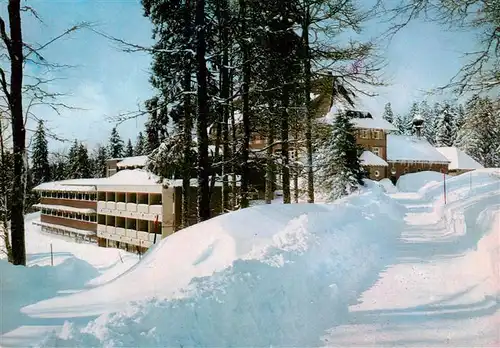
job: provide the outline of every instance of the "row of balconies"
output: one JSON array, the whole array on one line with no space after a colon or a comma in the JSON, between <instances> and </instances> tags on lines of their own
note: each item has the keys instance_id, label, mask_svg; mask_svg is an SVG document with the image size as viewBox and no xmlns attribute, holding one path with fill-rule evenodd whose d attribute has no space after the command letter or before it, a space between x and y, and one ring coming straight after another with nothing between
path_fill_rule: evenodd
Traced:
<instances>
[{"instance_id":1,"label":"row of balconies","mask_svg":"<svg viewBox=\"0 0 500 348\"><path fill-rule=\"evenodd\" d=\"M162 205L152 205L131 203L115 202L111 202L99 201L97 204L97 213L101 214L125 217L130 218L150 220L155 220L157 215L159 221L162 221Z\"/></svg>"},{"instance_id":2,"label":"row of balconies","mask_svg":"<svg viewBox=\"0 0 500 348\"><path fill-rule=\"evenodd\" d=\"M97 227L97 236L99 237L126 243L144 247L149 247L154 244L155 234L142 231L131 230L117 227L102 225L99 224ZM161 239L161 235L157 233L156 240L158 243Z\"/></svg>"}]
</instances>

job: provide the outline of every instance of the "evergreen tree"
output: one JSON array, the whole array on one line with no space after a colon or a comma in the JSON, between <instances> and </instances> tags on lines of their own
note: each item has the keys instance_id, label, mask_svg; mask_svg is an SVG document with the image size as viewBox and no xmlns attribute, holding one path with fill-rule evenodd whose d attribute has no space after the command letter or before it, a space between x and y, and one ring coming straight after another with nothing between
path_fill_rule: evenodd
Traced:
<instances>
[{"instance_id":1,"label":"evergreen tree","mask_svg":"<svg viewBox=\"0 0 500 348\"><path fill-rule=\"evenodd\" d=\"M182 151L175 154L182 157L182 170L180 171L182 180L182 224L186 227L188 223L188 214L190 203L190 181L193 170L192 164L193 132L196 119L196 86L202 90L203 98L207 97L206 92L206 69L202 72L202 76L195 75L203 83L200 85L193 83L193 78L197 71L196 66L197 60L200 66L206 65L205 56L201 51L206 50L206 33L204 7L199 1L167 2L160 0L143 0L143 4L146 16L152 21L156 50L153 55L151 83L157 90L158 94L150 99L146 104L149 116L146 126L146 145L144 151L149 156L149 165L159 174L170 172L172 163L162 162L152 163L157 159L165 157L163 152L168 150L161 144L171 144L174 137L181 141ZM201 111L204 118L199 126L201 135L203 126L206 129L208 100L204 100ZM177 134L168 134L167 128L170 119L175 126ZM205 193L203 203L206 206L207 181L200 186ZM203 144L201 154L205 161L206 149L207 144ZM207 206L202 208L202 216L207 214ZM201 136L201 142L207 141ZM168 109L163 105L171 105ZM197 46L198 41L203 46ZM197 55L193 54L198 49ZM173 163L180 164L177 160Z\"/></svg>"},{"instance_id":2,"label":"evergreen tree","mask_svg":"<svg viewBox=\"0 0 500 348\"><path fill-rule=\"evenodd\" d=\"M106 149L104 146L98 145L94 151L92 158L93 166L93 177L99 178L103 178L106 177L107 173L107 167L106 163L107 155Z\"/></svg>"},{"instance_id":3,"label":"evergreen tree","mask_svg":"<svg viewBox=\"0 0 500 348\"><path fill-rule=\"evenodd\" d=\"M334 38L350 31L359 32L364 20L369 17L366 13L362 13L357 3L353 1L323 0L296 0L282 3L288 3L292 10L282 16L291 21L295 19L302 33L302 66L303 96L302 100L305 108L305 137L307 180L308 202L313 204L314 200L313 145L312 129L313 111L314 106L311 97L313 78L315 73L324 69L328 70L332 61L355 61L354 65L362 62L367 66L374 45L366 42L352 41L343 45ZM354 66L353 71L354 75L362 75L363 71ZM262 22L254 27L262 27ZM372 80L363 78L364 81Z\"/></svg>"},{"instance_id":4,"label":"evergreen tree","mask_svg":"<svg viewBox=\"0 0 500 348\"><path fill-rule=\"evenodd\" d=\"M109 150L108 148L110 158L122 158L124 154L124 145L122 140L119 135L117 130L116 127L112 129L111 135L109 141Z\"/></svg>"},{"instance_id":5,"label":"evergreen tree","mask_svg":"<svg viewBox=\"0 0 500 348\"><path fill-rule=\"evenodd\" d=\"M500 142L500 119L497 112L494 107L493 103L489 97L480 97L475 95L467 102L465 108L466 116L464 124L458 134L456 141L457 146L470 155L486 167L495 167L498 163L498 156L497 149Z\"/></svg>"},{"instance_id":6,"label":"evergreen tree","mask_svg":"<svg viewBox=\"0 0 500 348\"><path fill-rule=\"evenodd\" d=\"M434 123L433 112L431 108L425 100L420 103L419 107L420 113L424 122L423 124L422 135L429 143L434 144L435 138L436 137L435 132Z\"/></svg>"},{"instance_id":7,"label":"evergreen tree","mask_svg":"<svg viewBox=\"0 0 500 348\"><path fill-rule=\"evenodd\" d=\"M409 135L415 135L415 131L413 123L414 119L420 115L419 106L417 102L414 102L409 112L403 120L404 133L402 134Z\"/></svg>"},{"instance_id":8,"label":"evergreen tree","mask_svg":"<svg viewBox=\"0 0 500 348\"><path fill-rule=\"evenodd\" d=\"M145 150L145 140L142 132L139 132L135 146L134 150L134 154L135 156L139 156L146 155L147 154Z\"/></svg>"},{"instance_id":9,"label":"evergreen tree","mask_svg":"<svg viewBox=\"0 0 500 348\"><path fill-rule=\"evenodd\" d=\"M69 150L68 154L66 171L66 175L65 175L67 179L73 179L78 177L78 159L79 145L77 140L75 139L72 145Z\"/></svg>"},{"instance_id":10,"label":"evergreen tree","mask_svg":"<svg viewBox=\"0 0 500 348\"><path fill-rule=\"evenodd\" d=\"M405 117L400 115L396 115L393 120L393 123L396 129L397 129L394 133L398 135L404 135L406 131L406 123L404 119Z\"/></svg>"},{"instance_id":11,"label":"evergreen tree","mask_svg":"<svg viewBox=\"0 0 500 348\"><path fill-rule=\"evenodd\" d=\"M33 188L38 185L36 185L33 180L34 179L33 175L33 171L31 167L27 166L26 187L24 207L25 207L25 214L33 212L32 205L38 203L39 199L38 195L37 193L33 191Z\"/></svg>"},{"instance_id":12,"label":"evergreen tree","mask_svg":"<svg viewBox=\"0 0 500 348\"><path fill-rule=\"evenodd\" d=\"M51 176L52 180L57 181L63 180L67 178L69 164L68 163L68 157L63 153L57 152L59 153L52 153L50 162Z\"/></svg>"},{"instance_id":13,"label":"evergreen tree","mask_svg":"<svg viewBox=\"0 0 500 348\"><path fill-rule=\"evenodd\" d=\"M450 105L447 103L445 103L441 112L438 116L437 121L436 134L436 138L435 143L436 147L448 147L453 145L453 119Z\"/></svg>"},{"instance_id":14,"label":"evergreen tree","mask_svg":"<svg viewBox=\"0 0 500 348\"><path fill-rule=\"evenodd\" d=\"M88 155L88 151L86 146L82 143L80 143L78 147L77 157L78 169L76 173L76 178L90 178L91 176L92 165Z\"/></svg>"},{"instance_id":15,"label":"evergreen tree","mask_svg":"<svg viewBox=\"0 0 500 348\"><path fill-rule=\"evenodd\" d=\"M51 180L49 160L48 157L49 154L48 149L48 143L46 138L44 125L42 120L40 120L37 128L34 134L32 154L32 164L31 173L32 177L33 185L36 186L44 182L47 182Z\"/></svg>"},{"instance_id":16,"label":"evergreen tree","mask_svg":"<svg viewBox=\"0 0 500 348\"><path fill-rule=\"evenodd\" d=\"M333 125L331 137L328 140L321 151L319 159L321 181L326 191L329 192L329 199L334 200L350 194L363 184L363 173L359 159L359 153L354 132L354 128L348 116L342 112L336 118Z\"/></svg>"},{"instance_id":17,"label":"evergreen tree","mask_svg":"<svg viewBox=\"0 0 500 348\"><path fill-rule=\"evenodd\" d=\"M453 146L457 146L460 132L461 130L464 126L466 119L465 114L465 110L462 104L459 104L457 108L456 109L456 116L453 125Z\"/></svg>"},{"instance_id":18,"label":"evergreen tree","mask_svg":"<svg viewBox=\"0 0 500 348\"><path fill-rule=\"evenodd\" d=\"M386 104L384 109L383 118L384 119L389 122L392 123L394 122L394 115L392 109L391 104L390 102Z\"/></svg>"},{"instance_id":19,"label":"evergreen tree","mask_svg":"<svg viewBox=\"0 0 500 348\"><path fill-rule=\"evenodd\" d=\"M134 149L131 140L129 139L127 143L127 145L125 151L125 157L130 157L134 156Z\"/></svg>"}]
</instances>

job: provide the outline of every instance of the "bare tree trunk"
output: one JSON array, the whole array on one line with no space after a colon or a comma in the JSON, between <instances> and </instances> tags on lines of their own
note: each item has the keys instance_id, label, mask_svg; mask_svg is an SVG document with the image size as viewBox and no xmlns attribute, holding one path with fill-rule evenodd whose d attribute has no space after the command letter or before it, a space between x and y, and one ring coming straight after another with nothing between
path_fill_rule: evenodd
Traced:
<instances>
[{"instance_id":1,"label":"bare tree trunk","mask_svg":"<svg viewBox=\"0 0 500 348\"><path fill-rule=\"evenodd\" d=\"M220 156L220 151L219 151L221 143L222 131L221 116L222 118L222 106L220 106L219 117L216 121L216 133L215 150L213 158L214 162L219 163L221 159ZM212 175L210 181L210 201L211 201L214 190L216 179L216 171L212 171Z\"/></svg>"},{"instance_id":2,"label":"bare tree trunk","mask_svg":"<svg viewBox=\"0 0 500 348\"><path fill-rule=\"evenodd\" d=\"M229 133L228 129L229 113L230 80L229 67L228 68L229 61L229 4L228 0L223 0L222 9L222 43L223 47L222 64L222 80L221 97L224 102L222 114L222 136L223 140L222 177L222 212L228 211L229 199L229 192L227 171L229 158L230 158L229 147Z\"/></svg>"},{"instance_id":3,"label":"bare tree trunk","mask_svg":"<svg viewBox=\"0 0 500 348\"><path fill-rule=\"evenodd\" d=\"M2 20L2 38L8 50L11 65L10 86L10 92L6 96L8 101L12 119L11 125L12 130L14 165L14 176L12 184L11 201L12 205L11 218L11 232L13 265L26 265L25 235L24 218L24 177L25 167L24 163L25 149L25 126L23 113L22 96L23 72L23 47L21 21L20 6L20 0L10 0L8 6L10 29L10 38L8 38L5 32L5 25ZM4 75L2 80L5 81ZM4 86L4 90L8 89Z\"/></svg>"},{"instance_id":4,"label":"bare tree trunk","mask_svg":"<svg viewBox=\"0 0 500 348\"><path fill-rule=\"evenodd\" d=\"M192 158L192 147L191 149L192 139L191 134L193 125L192 122L192 111L190 97L190 93L185 93L184 96L183 145L183 162L182 185L182 227L185 228L189 226L190 206L190 186ZM187 92L191 90L191 73L187 67L184 76L184 91Z\"/></svg>"},{"instance_id":5,"label":"bare tree trunk","mask_svg":"<svg viewBox=\"0 0 500 348\"><path fill-rule=\"evenodd\" d=\"M232 196L231 203L231 209L234 210L238 205L238 198L237 175L237 164L236 160L237 152L237 131L236 133L237 126L234 115L234 103L235 102L231 101L231 108L230 113L232 128L232 132L231 136L232 140L232 152L231 150L232 159L231 172L232 170L231 188L232 188L231 192ZM233 90L233 87L231 87L231 94Z\"/></svg>"},{"instance_id":6,"label":"bare tree trunk","mask_svg":"<svg viewBox=\"0 0 500 348\"><path fill-rule=\"evenodd\" d=\"M241 208L247 208L249 205L248 189L249 191L249 154L250 132L250 123L249 92L251 68L250 63L249 46L247 40L242 37L241 44L243 55L242 54L243 64L243 79L242 94L243 106L242 111L243 133L242 159L241 168L241 202L240 204ZM240 8L240 19L242 23L242 33L246 33L246 21L247 5L245 0L239 0Z\"/></svg>"},{"instance_id":7,"label":"bare tree trunk","mask_svg":"<svg viewBox=\"0 0 500 348\"><path fill-rule=\"evenodd\" d=\"M207 130L209 113L208 106L207 75L207 68L205 54L206 54L205 23L205 0L197 0L196 5L196 10L195 25L197 33L197 47L196 51L197 63L197 82L198 86L197 91L198 112L197 127L198 155L198 220L201 222L210 218L209 184L208 138Z\"/></svg>"},{"instance_id":8,"label":"bare tree trunk","mask_svg":"<svg viewBox=\"0 0 500 348\"><path fill-rule=\"evenodd\" d=\"M0 119L0 168L3 170L0 174L0 200L2 204L2 207L0 207L1 217L1 221L2 225L0 228L3 234L2 237L7 254L8 262L13 262L12 255L12 250L10 242L9 233L9 195L7 191L7 174L6 170L7 164L5 151L4 146L3 127L1 117Z\"/></svg>"},{"instance_id":9,"label":"bare tree trunk","mask_svg":"<svg viewBox=\"0 0 500 348\"><path fill-rule=\"evenodd\" d=\"M314 203L314 184L313 161L312 131L311 94L311 62L309 42L310 11L309 6L306 6L303 26L302 30L304 51L304 71L305 85L304 92L306 112L306 130L305 134L306 138L307 168L307 181L308 203Z\"/></svg>"},{"instance_id":10,"label":"bare tree trunk","mask_svg":"<svg viewBox=\"0 0 500 348\"><path fill-rule=\"evenodd\" d=\"M298 127L296 124L294 135L294 158L295 160L293 166L293 173L294 195L294 202L298 204L299 194L299 183L298 185L299 172L300 168L298 162L298 152L299 136L299 132Z\"/></svg>"},{"instance_id":11,"label":"bare tree trunk","mask_svg":"<svg viewBox=\"0 0 500 348\"><path fill-rule=\"evenodd\" d=\"M182 227L185 228L189 226L190 208L190 189L192 158L192 138L193 120L191 100L191 94L190 94L192 86L191 79L191 58L190 53L185 53L186 65L184 72L183 81L183 87L184 93L183 98L184 108L183 131L183 152L182 187ZM191 27L191 20L189 3L187 1L184 22L184 39L187 44L190 41L192 32Z\"/></svg>"},{"instance_id":12,"label":"bare tree trunk","mask_svg":"<svg viewBox=\"0 0 500 348\"><path fill-rule=\"evenodd\" d=\"M270 146L275 142L274 135L274 130L275 124L270 117L268 125L268 131L266 157L267 162L266 165L266 182L265 193L266 203L270 205L274 197L274 192L275 172L274 159L273 152L274 146Z\"/></svg>"},{"instance_id":13,"label":"bare tree trunk","mask_svg":"<svg viewBox=\"0 0 500 348\"><path fill-rule=\"evenodd\" d=\"M289 133L289 117L288 113L289 97L289 87L286 83L283 87L282 96L281 131L281 139L282 145L281 151L282 179L283 201L284 204L288 204L291 203L290 190L290 179L289 156L289 143L288 139Z\"/></svg>"}]
</instances>

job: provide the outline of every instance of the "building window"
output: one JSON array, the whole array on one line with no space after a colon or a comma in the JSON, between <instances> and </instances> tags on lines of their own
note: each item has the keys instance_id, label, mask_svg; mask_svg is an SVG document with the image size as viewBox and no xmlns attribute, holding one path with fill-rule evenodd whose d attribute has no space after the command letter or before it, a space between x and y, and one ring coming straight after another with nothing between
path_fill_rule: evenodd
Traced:
<instances>
[{"instance_id":1,"label":"building window","mask_svg":"<svg viewBox=\"0 0 500 348\"><path fill-rule=\"evenodd\" d=\"M374 173L375 177L379 178L378 177L380 176L380 173L377 169Z\"/></svg>"},{"instance_id":2,"label":"building window","mask_svg":"<svg viewBox=\"0 0 500 348\"><path fill-rule=\"evenodd\" d=\"M368 130L362 129L360 132L360 138L363 139L370 139L370 131Z\"/></svg>"},{"instance_id":3,"label":"building window","mask_svg":"<svg viewBox=\"0 0 500 348\"><path fill-rule=\"evenodd\" d=\"M381 132L378 130L373 130L372 133L372 139L382 139Z\"/></svg>"},{"instance_id":4,"label":"building window","mask_svg":"<svg viewBox=\"0 0 500 348\"><path fill-rule=\"evenodd\" d=\"M372 147L371 152L380 157L381 153L380 148L378 147Z\"/></svg>"}]
</instances>

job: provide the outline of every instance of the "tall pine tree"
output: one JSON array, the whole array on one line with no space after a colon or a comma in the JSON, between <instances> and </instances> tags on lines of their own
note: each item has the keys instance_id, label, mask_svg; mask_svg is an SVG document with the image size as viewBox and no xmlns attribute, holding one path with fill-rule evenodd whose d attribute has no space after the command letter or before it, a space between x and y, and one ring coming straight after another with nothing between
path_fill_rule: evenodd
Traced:
<instances>
[{"instance_id":1,"label":"tall pine tree","mask_svg":"<svg viewBox=\"0 0 500 348\"><path fill-rule=\"evenodd\" d=\"M435 138L435 133L433 113L431 108L425 100L420 103L419 107L420 113L424 122L423 124L422 135L429 143L434 144Z\"/></svg>"},{"instance_id":2,"label":"tall pine tree","mask_svg":"<svg viewBox=\"0 0 500 348\"><path fill-rule=\"evenodd\" d=\"M93 154L92 158L93 166L92 164L93 171L92 176L97 178L101 178L106 177L107 173L107 167L106 162L107 156L107 152L105 147L101 145L98 145L94 151Z\"/></svg>"},{"instance_id":3,"label":"tall pine tree","mask_svg":"<svg viewBox=\"0 0 500 348\"><path fill-rule=\"evenodd\" d=\"M493 103L489 97L482 97L475 95L466 103L465 110L466 117L463 125L457 136L456 145L470 155L486 167L494 167L498 165L498 157L497 148L500 141L500 119L498 112L495 108Z\"/></svg>"},{"instance_id":4,"label":"tall pine tree","mask_svg":"<svg viewBox=\"0 0 500 348\"><path fill-rule=\"evenodd\" d=\"M126 146L125 153L125 157L130 157L134 156L134 149L131 140L129 139Z\"/></svg>"},{"instance_id":5,"label":"tall pine tree","mask_svg":"<svg viewBox=\"0 0 500 348\"><path fill-rule=\"evenodd\" d=\"M39 120L37 128L34 134L32 150L32 166L31 170L32 180L33 185L36 186L44 182L47 182L51 180L50 166L49 161L48 141L47 141L44 124L42 120Z\"/></svg>"},{"instance_id":6,"label":"tall pine tree","mask_svg":"<svg viewBox=\"0 0 500 348\"><path fill-rule=\"evenodd\" d=\"M124 145L122 140L119 135L117 130L116 127L112 129L108 147L108 153L111 159L112 158L122 158L124 154Z\"/></svg>"},{"instance_id":7,"label":"tall pine tree","mask_svg":"<svg viewBox=\"0 0 500 348\"><path fill-rule=\"evenodd\" d=\"M136 142L134 150L134 154L135 156L139 156L146 155L147 154L145 150L145 139L142 132L139 132Z\"/></svg>"},{"instance_id":8,"label":"tall pine tree","mask_svg":"<svg viewBox=\"0 0 500 348\"><path fill-rule=\"evenodd\" d=\"M438 147L448 147L453 145L453 119L451 111L451 106L447 103L445 103L440 113L437 118L436 129L436 134L435 145Z\"/></svg>"},{"instance_id":9,"label":"tall pine tree","mask_svg":"<svg viewBox=\"0 0 500 348\"><path fill-rule=\"evenodd\" d=\"M394 115L392 109L390 101L388 104L387 102L384 108L383 119L384 119L389 122L392 123L394 122Z\"/></svg>"},{"instance_id":10,"label":"tall pine tree","mask_svg":"<svg viewBox=\"0 0 500 348\"><path fill-rule=\"evenodd\" d=\"M407 135L415 135L416 130L414 128L413 122L416 117L420 117L420 113L419 106L417 102L414 102L411 107L409 112L403 120L404 130L404 134Z\"/></svg>"},{"instance_id":11,"label":"tall pine tree","mask_svg":"<svg viewBox=\"0 0 500 348\"><path fill-rule=\"evenodd\" d=\"M70 148L68 153L68 157L66 171L66 178L71 179L78 178L78 170L79 172L78 163L79 144L77 140L75 139Z\"/></svg>"},{"instance_id":12,"label":"tall pine tree","mask_svg":"<svg viewBox=\"0 0 500 348\"><path fill-rule=\"evenodd\" d=\"M335 117L331 135L321 150L319 159L320 171L320 178L324 188L329 194L329 199L334 200L350 194L363 184L363 174L359 159L359 153L354 131L354 127L346 113L342 112Z\"/></svg>"},{"instance_id":13,"label":"tall pine tree","mask_svg":"<svg viewBox=\"0 0 500 348\"><path fill-rule=\"evenodd\" d=\"M78 147L77 157L78 169L76 178L90 178L92 173L91 172L92 167L90 159L89 159L87 147L82 143L80 143Z\"/></svg>"}]
</instances>

